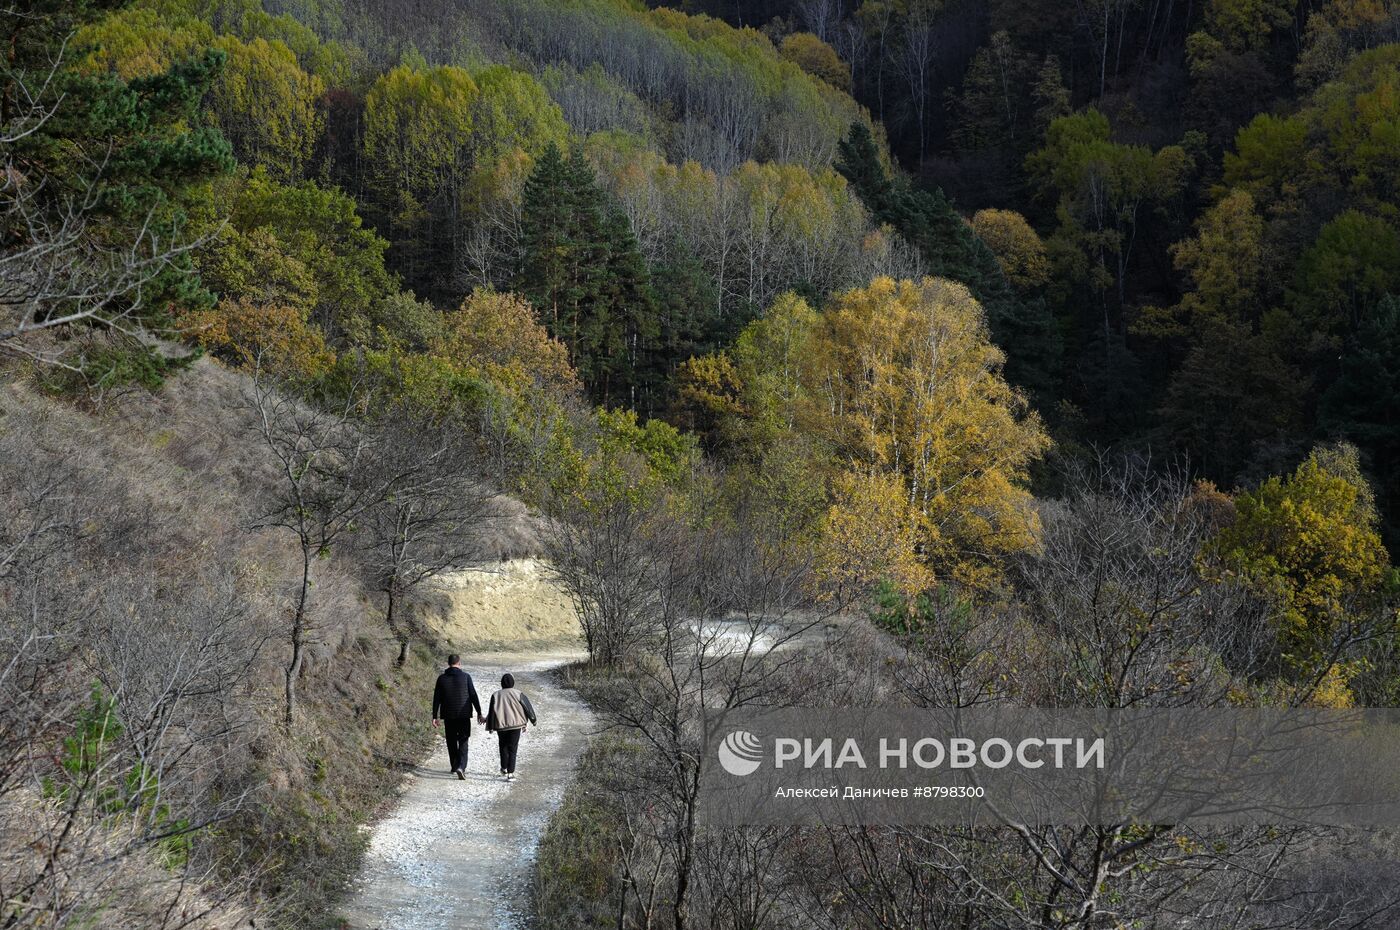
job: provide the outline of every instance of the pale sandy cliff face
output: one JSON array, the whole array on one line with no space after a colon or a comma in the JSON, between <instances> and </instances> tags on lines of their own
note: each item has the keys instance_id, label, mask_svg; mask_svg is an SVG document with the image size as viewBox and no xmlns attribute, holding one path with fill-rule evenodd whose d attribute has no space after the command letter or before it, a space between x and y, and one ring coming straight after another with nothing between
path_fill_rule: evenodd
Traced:
<instances>
[{"instance_id":1,"label":"pale sandy cliff face","mask_svg":"<svg viewBox=\"0 0 1400 930\"><path fill-rule=\"evenodd\" d=\"M418 615L427 628L448 647L472 647L581 646L581 630L576 612L564 590L551 578L547 565L537 558L517 558L443 576L424 592Z\"/></svg>"}]
</instances>

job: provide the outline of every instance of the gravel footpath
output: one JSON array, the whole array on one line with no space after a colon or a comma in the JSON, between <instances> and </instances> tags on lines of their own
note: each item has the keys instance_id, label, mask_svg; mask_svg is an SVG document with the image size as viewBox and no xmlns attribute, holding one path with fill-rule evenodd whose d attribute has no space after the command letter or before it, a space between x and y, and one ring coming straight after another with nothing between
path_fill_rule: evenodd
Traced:
<instances>
[{"instance_id":1,"label":"gravel footpath","mask_svg":"<svg viewBox=\"0 0 1400 930\"><path fill-rule=\"evenodd\" d=\"M540 721L521 737L515 782L501 780L496 736L473 724L466 781L449 774L445 743L439 738L432 756L406 777L401 798L392 812L375 827L362 869L343 912L349 926L358 930L515 930L528 926L533 860L548 818L558 806L594 724L592 714L572 692L556 682L549 672L575 656L525 656L485 655L464 661L464 668L471 673L485 708L504 671L514 673L518 687L530 697ZM423 683L425 714L432 682Z\"/></svg>"}]
</instances>

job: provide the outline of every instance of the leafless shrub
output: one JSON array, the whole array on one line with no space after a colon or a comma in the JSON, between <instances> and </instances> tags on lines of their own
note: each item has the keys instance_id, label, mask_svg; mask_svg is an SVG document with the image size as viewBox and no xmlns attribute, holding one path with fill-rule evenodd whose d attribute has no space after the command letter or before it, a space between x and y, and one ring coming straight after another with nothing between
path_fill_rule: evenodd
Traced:
<instances>
[{"instance_id":1,"label":"leafless shrub","mask_svg":"<svg viewBox=\"0 0 1400 930\"><path fill-rule=\"evenodd\" d=\"M258 430L247 379L204 359L152 395L126 397L96 413L47 398L16 382L0 388L0 926L237 927L247 914L285 908L297 918L320 912L352 866L357 845L352 815L383 796L395 775L363 762L368 752L408 753L419 734L398 715L389 700L395 672L366 635L364 573L343 536L332 557L312 559L299 728L289 739L275 723L282 711L288 624L302 578L292 533L249 531L278 487L279 473ZM290 832L306 838L305 854L288 860L282 840ZM491 541L498 548L525 544L529 527ZM314 794L331 816L313 816L303 802ZM326 766L341 770L332 783L322 779Z\"/></svg>"},{"instance_id":2,"label":"leafless shrub","mask_svg":"<svg viewBox=\"0 0 1400 930\"><path fill-rule=\"evenodd\" d=\"M259 593L226 549L179 562L151 536L162 536L164 515L125 492L124 477L56 439L74 437L56 415L47 417L11 393L0 427L0 507L5 567L0 583L0 897L0 915L9 927L122 926L236 926L246 915L239 904L255 871L231 884L219 879L195 836L244 810L246 796L241 786L220 781L221 763L244 752L256 725L245 695L254 682L265 636L260 628Z\"/></svg>"},{"instance_id":3,"label":"leafless shrub","mask_svg":"<svg viewBox=\"0 0 1400 930\"><path fill-rule=\"evenodd\" d=\"M331 555L333 547L350 539L358 520L397 488L400 475L381 471L374 437L356 424L360 396L350 391L342 402L319 405L305 403L280 385L260 376L254 380L247 394L247 406L253 414L254 430L268 453L276 473L260 514L252 522L253 528L282 530L299 546L298 577L285 633L291 651L284 672L284 727L290 732L297 707L297 686L306 657L314 566Z\"/></svg>"},{"instance_id":4,"label":"leafless shrub","mask_svg":"<svg viewBox=\"0 0 1400 930\"><path fill-rule=\"evenodd\" d=\"M811 566L804 550L780 544L756 500L724 500L703 497L683 519L675 514L651 529L652 552L648 557L653 634L649 653L634 664L632 672L601 692L599 700L613 721L631 732L654 761L645 778L646 818L628 818L632 849L653 849L666 877L660 885L628 880L634 894L631 906L649 922L657 916L657 900L663 902L669 927L709 926L703 907L700 880L715 863L701 864L701 857L721 851L697 829L703 711L718 712L777 700L789 666L798 662L798 652L790 647L821 622L818 614L798 612L809 604L804 594ZM747 905L731 900L741 915Z\"/></svg>"},{"instance_id":5,"label":"leafless shrub","mask_svg":"<svg viewBox=\"0 0 1400 930\"><path fill-rule=\"evenodd\" d=\"M1177 468L1157 473L1146 460L1104 461L1070 469L1066 498L1047 504L1042 510L1043 531L1040 549L1020 562L1017 576L1028 619L1045 633L1043 658L1024 698L1036 703L1090 706L1204 706L1221 702L1231 686L1264 670L1272 655L1268 608L1237 583L1204 578L1199 563L1202 545L1211 529L1211 513L1193 502L1185 474Z\"/></svg>"},{"instance_id":6,"label":"leafless shrub","mask_svg":"<svg viewBox=\"0 0 1400 930\"><path fill-rule=\"evenodd\" d=\"M767 827L701 833L696 859L696 909L706 917L705 926L727 930L764 930L793 926L794 908L800 899L794 892L802 877L796 873L789 849L797 835L796 829Z\"/></svg>"},{"instance_id":7,"label":"leafless shrub","mask_svg":"<svg viewBox=\"0 0 1400 930\"><path fill-rule=\"evenodd\" d=\"M6 927L81 927L87 930L125 930L136 927L164 930L235 930L257 926L252 910L240 901L245 891L243 882L224 882L215 875L184 870L173 872L157 858L138 851L130 829L120 825L101 831L65 832L65 818L43 799L26 793L0 799L0 892L6 895ZM28 899L14 896L27 891Z\"/></svg>"},{"instance_id":8,"label":"leafless shrub","mask_svg":"<svg viewBox=\"0 0 1400 930\"><path fill-rule=\"evenodd\" d=\"M1068 472L1064 497L1044 504L1042 544L1015 567L1015 589L999 602L977 603L949 591L932 593L917 609L882 618L906 651L892 671L915 703L952 706L1011 701L1074 706L1210 706L1268 667L1271 645L1268 608L1240 587L1205 578L1198 559L1214 521L1179 470L1155 471L1146 460L1105 460ZM1010 823L969 829L835 828L826 831L826 846L801 846L812 901L838 896L844 906L825 917L829 925L890 928L911 926L1024 927L1341 926L1360 913L1299 881L1294 864L1332 842L1322 830L1256 828L1204 832L1172 825L1068 823L1052 826Z\"/></svg>"},{"instance_id":9,"label":"leafless shrub","mask_svg":"<svg viewBox=\"0 0 1400 930\"><path fill-rule=\"evenodd\" d=\"M911 604L900 603L897 607L876 612L876 624L894 635L898 643L898 661L892 662L891 677L905 697L916 705L939 707L970 707L1009 700L1014 694L1012 663L1025 641L1034 637L1028 627L1006 603L975 598L953 586L926 593Z\"/></svg>"},{"instance_id":10,"label":"leafless shrub","mask_svg":"<svg viewBox=\"0 0 1400 930\"><path fill-rule=\"evenodd\" d=\"M545 536L545 550L553 572L577 610L591 661L604 665L615 665L654 639L658 625L657 614L662 596L656 584L658 575L665 571L668 553L657 537L665 523L655 509L625 494L594 501L567 498L554 502Z\"/></svg>"}]
</instances>

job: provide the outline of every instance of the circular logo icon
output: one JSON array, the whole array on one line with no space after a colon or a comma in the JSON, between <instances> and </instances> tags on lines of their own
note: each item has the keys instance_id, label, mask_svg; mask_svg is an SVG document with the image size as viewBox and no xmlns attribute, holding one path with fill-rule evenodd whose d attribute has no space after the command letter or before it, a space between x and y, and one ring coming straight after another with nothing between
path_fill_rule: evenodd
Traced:
<instances>
[{"instance_id":1,"label":"circular logo icon","mask_svg":"<svg viewBox=\"0 0 1400 930\"><path fill-rule=\"evenodd\" d=\"M738 730L728 734L719 746L717 754L722 768L732 776L747 776L757 770L761 763L761 740L749 731Z\"/></svg>"}]
</instances>

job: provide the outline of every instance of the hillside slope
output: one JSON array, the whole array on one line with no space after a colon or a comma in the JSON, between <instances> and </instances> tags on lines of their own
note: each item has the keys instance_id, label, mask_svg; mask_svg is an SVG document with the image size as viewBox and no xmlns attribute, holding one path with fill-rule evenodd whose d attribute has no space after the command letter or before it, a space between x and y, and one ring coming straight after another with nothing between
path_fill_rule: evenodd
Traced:
<instances>
[{"instance_id":1,"label":"hillside slope","mask_svg":"<svg viewBox=\"0 0 1400 930\"><path fill-rule=\"evenodd\" d=\"M428 742L427 691L440 659L437 647L418 646L402 668L379 602L366 589L353 546L338 547L315 564L299 710L290 733L280 726L281 677L288 658L286 616L298 584L296 547L273 531L252 529L277 476L249 420L248 378L204 359L154 392L123 392L91 411L12 381L0 388L0 583L0 651L14 659L0 677L7 708L0 732L20 745L45 728L67 759L61 780L40 760L9 750L0 772L0 826L6 899L45 900L55 918L99 905L98 927L162 926L157 915L166 905L192 916L207 908L209 926L230 927L240 914L274 916L279 925L319 918L337 900L364 844L356 825L378 814L405 766L415 763ZM506 612L479 596L441 605L429 643L458 645L453 632L476 628L467 610L493 614L495 637L523 640L535 634L527 621L512 633ZM506 504L490 557L532 556L525 509ZM551 640L569 631L555 600L541 609L552 618ZM33 612L47 636L34 639L35 625L12 621ZM62 881L42 869L50 855L63 871ZM32 785L47 785L47 800L34 797ZM95 810L84 798L107 797Z\"/></svg>"}]
</instances>

